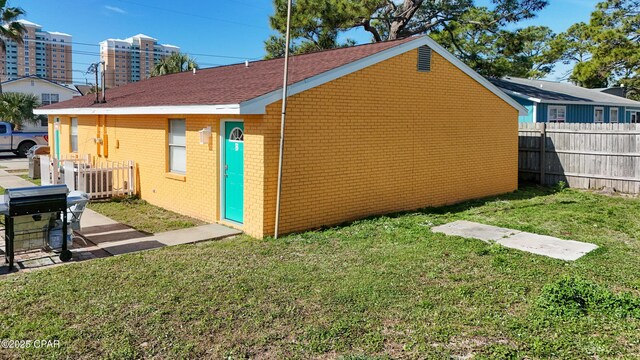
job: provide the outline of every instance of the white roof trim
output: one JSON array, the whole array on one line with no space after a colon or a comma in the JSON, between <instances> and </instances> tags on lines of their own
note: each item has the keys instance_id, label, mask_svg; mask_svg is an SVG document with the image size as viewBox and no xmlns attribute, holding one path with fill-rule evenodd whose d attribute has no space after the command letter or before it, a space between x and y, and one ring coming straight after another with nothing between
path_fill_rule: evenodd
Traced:
<instances>
[{"instance_id":1,"label":"white roof trim","mask_svg":"<svg viewBox=\"0 0 640 360\"><path fill-rule=\"evenodd\" d=\"M624 107L640 108L640 102L638 105L621 103L608 102L586 101L581 101L559 100L541 100L542 103L552 104L571 105L580 105L601 106Z\"/></svg>"},{"instance_id":2,"label":"white roof trim","mask_svg":"<svg viewBox=\"0 0 640 360\"><path fill-rule=\"evenodd\" d=\"M370 66L415 49L421 46L426 45L499 97L510 105L518 110L520 115L527 115L528 111L516 101L469 67L427 36L423 36L416 39L393 47L372 55L347 64L293 84L289 85L288 96L292 96L296 94L334 80ZM280 89L241 103L241 110L247 110L246 114L265 114L265 106L282 99L282 90Z\"/></svg>"},{"instance_id":3,"label":"white roof trim","mask_svg":"<svg viewBox=\"0 0 640 360\"><path fill-rule=\"evenodd\" d=\"M288 96L292 96L299 93L321 85L399 55L415 49L421 46L426 45L476 81L513 107L518 110L520 115L527 115L528 111L515 100L473 70L426 35L407 42L333 69L301 81L289 85ZM42 110L37 114L68 114L72 112L76 114L144 114L138 111L146 109L164 109L164 114L200 114L200 112L183 112L185 108L200 108L204 109L210 107L217 108L218 105L199 105L197 106L166 106L131 108L109 108L95 109L91 108L69 109L46 110ZM208 114L266 114L266 106L282 99L282 90L279 89L236 105L235 112L223 112L215 111ZM160 112L146 112L146 114L160 114ZM230 105L219 105L225 108Z\"/></svg>"},{"instance_id":4,"label":"white roof trim","mask_svg":"<svg viewBox=\"0 0 640 360\"><path fill-rule=\"evenodd\" d=\"M171 115L222 114L227 115L236 114L240 114L240 104L227 104L225 105L192 105L170 106L156 106L134 107L98 108L73 108L51 109L34 109L34 114L39 115L158 115L167 114Z\"/></svg>"}]
</instances>

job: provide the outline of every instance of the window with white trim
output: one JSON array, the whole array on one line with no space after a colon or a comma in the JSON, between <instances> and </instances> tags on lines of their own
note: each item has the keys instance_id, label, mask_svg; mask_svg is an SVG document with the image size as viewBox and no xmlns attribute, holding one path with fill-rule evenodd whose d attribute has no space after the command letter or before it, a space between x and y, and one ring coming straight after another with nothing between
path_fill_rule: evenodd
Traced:
<instances>
[{"instance_id":1,"label":"window with white trim","mask_svg":"<svg viewBox=\"0 0 640 360\"><path fill-rule=\"evenodd\" d=\"M566 106L557 106L553 105L548 107L548 121L551 122L565 122L566 120Z\"/></svg>"},{"instance_id":2,"label":"window with white trim","mask_svg":"<svg viewBox=\"0 0 640 360\"><path fill-rule=\"evenodd\" d=\"M78 119L76 118L71 118L70 131L70 140L71 152L73 152L77 153L78 151Z\"/></svg>"},{"instance_id":3,"label":"window with white trim","mask_svg":"<svg viewBox=\"0 0 640 360\"><path fill-rule=\"evenodd\" d=\"M59 102L59 94L54 94L42 93L41 96L41 105L48 105Z\"/></svg>"},{"instance_id":4,"label":"window with white trim","mask_svg":"<svg viewBox=\"0 0 640 360\"><path fill-rule=\"evenodd\" d=\"M640 113L636 112L630 112L630 117L631 123L639 123L640 121L640 116L639 118Z\"/></svg>"},{"instance_id":5,"label":"window with white trim","mask_svg":"<svg viewBox=\"0 0 640 360\"><path fill-rule=\"evenodd\" d=\"M169 119L168 153L169 155L169 171L173 173L184 174L186 173L186 119Z\"/></svg>"},{"instance_id":6,"label":"window with white trim","mask_svg":"<svg viewBox=\"0 0 640 360\"><path fill-rule=\"evenodd\" d=\"M619 109L617 108L612 108L614 107L610 108L610 118L609 122L612 123L618 123L619 121Z\"/></svg>"},{"instance_id":7,"label":"window with white trim","mask_svg":"<svg viewBox=\"0 0 640 360\"><path fill-rule=\"evenodd\" d=\"M604 121L604 108L602 107L595 107L594 110L594 122L597 123L603 123Z\"/></svg>"}]
</instances>

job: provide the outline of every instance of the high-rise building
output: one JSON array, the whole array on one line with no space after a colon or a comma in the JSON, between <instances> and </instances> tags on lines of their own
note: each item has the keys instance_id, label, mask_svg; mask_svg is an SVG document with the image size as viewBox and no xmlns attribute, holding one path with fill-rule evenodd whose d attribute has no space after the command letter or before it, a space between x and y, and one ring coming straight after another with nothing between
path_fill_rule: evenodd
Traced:
<instances>
[{"instance_id":1,"label":"high-rise building","mask_svg":"<svg viewBox=\"0 0 640 360\"><path fill-rule=\"evenodd\" d=\"M17 20L25 27L22 44L9 40L5 40L5 49L0 48L0 68L2 72L1 77L2 81L12 80L25 76L35 75L42 78L59 83L72 83L73 79L72 70L72 36L67 33L43 31L40 25L24 20Z\"/></svg>"},{"instance_id":2,"label":"high-rise building","mask_svg":"<svg viewBox=\"0 0 640 360\"><path fill-rule=\"evenodd\" d=\"M158 40L143 34L139 34L126 39L108 39L100 42L100 48L101 60L105 62L105 84L107 88L113 88L127 83L139 81L148 78L155 64L165 57L175 53L180 52L180 48L176 46L165 44L158 44Z\"/></svg>"}]
</instances>

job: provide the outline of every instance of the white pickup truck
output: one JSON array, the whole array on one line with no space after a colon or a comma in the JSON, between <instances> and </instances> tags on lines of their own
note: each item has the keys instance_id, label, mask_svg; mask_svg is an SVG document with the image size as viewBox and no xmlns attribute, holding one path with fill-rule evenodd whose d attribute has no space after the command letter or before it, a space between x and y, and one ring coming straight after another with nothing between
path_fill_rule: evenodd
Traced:
<instances>
[{"instance_id":1,"label":"white pickup truck","mask_svg":"<svg viewBox=\"0 0 640 360\"><path fill-rule=\"evenodd\" d=\"M0 122L0 152L12 152L21 157L25 157L27 152L33 145L48 145L48 132L22 132L14 131L10 123L4 122Z\"/></svg>"}]
</instances>

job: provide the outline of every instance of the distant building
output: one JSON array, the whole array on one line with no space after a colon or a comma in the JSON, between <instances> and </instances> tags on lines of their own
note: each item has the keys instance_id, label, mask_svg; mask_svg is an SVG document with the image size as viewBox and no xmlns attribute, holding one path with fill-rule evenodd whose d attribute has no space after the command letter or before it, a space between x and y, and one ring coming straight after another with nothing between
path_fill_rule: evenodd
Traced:
<instances>
[{"instance_id":1,"label":"distant building","mask_svg":"<svg viewBox=\"0 0 640 360\"><path fill-rule=\"evenodd\" d=\"M518 122L605 123L640 123L640 102L635 101L606 92L595 89L589 89L566 83L541 80L525 79L513 77L507 77L500 79L493 78L487 79L517 101L528 110L528 115L521 114Z\"/></svg>"},{"instance_id":2,"label":"distant building","mask_svg":"<svg viewBox=\"0 0 640 360\"><path fill-rule=\"evenodd\" d=\"M74 85L66 85L54 82L32 75L2 82L2 88L4 93L14 92L19 93L32 94L36 96L42 106L53 104L71 99L82 95ZM42 123L37 126L47 126L47 121L43 118ZM34 126L26 126L31 128Z\"/></svg>"},{"instance_id":3,"label":"distant building","mask_svg":"<svg viewBox=\"0 0 640 360\"><path fill-rule=\"evenodd\" d=\"M105 62L106 67L105 78L105 83L107 88L111 88L132 82L136 82L148 78L155 64L163 58L172 54L180 52L180 48L176 46L164 44L158 44L158 40L143 34L139 34L126 39L108 39L100 42L100 48L101 60Z\"/></svg>"},{"instance_id":4,"label":"distant building","mask_svg":"<svg viewBox=\"0 0 640 360\"><path fill-rule=\"evenodd\" d=\"M75 87L82 96L87 95L92 89L96 89L94 85L75 85Z\"/></svg>"},{"instance_id":5,"label":"distant building","mask_svg":"<svg viewBox=\"0 0 640 360\"><path fill-rule=\"evenodd\" d=\"M0 48L0 68L2 72L1 81L11 80L26 76L34 75L52 81L60 83L72 83L72 36L64 33L43 31L40 25L24 20L17 20L26 28L21 44L6 39L6 49Z\"/></svg>"}]
</instances>

